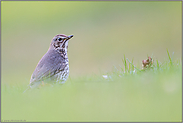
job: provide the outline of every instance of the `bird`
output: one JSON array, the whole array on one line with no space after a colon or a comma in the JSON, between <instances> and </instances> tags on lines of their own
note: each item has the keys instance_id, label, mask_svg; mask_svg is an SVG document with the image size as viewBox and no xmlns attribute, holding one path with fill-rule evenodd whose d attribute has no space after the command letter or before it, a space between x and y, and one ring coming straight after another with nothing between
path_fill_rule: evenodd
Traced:
<instances>
[{"instance_id":1,"label":"bird","mask_svg":"<svg viewBox=\"0 0 183 123\"><path fill-rule=\"evenodd\" d=\"M68 53L67 55L68 49L68 44L69 40L74 36L72 35L70 35L68 36L64 34L59 34L55 36L54 36L51 42L48 50L43 56L38 63L33 73L32 74L29 85L28 84L29 88L24 91L24 92L29 89L32 88L38 87L41 83L43 85L46 83L65 83L69 75L69 66Z\"/></svg>"}]
</instances>

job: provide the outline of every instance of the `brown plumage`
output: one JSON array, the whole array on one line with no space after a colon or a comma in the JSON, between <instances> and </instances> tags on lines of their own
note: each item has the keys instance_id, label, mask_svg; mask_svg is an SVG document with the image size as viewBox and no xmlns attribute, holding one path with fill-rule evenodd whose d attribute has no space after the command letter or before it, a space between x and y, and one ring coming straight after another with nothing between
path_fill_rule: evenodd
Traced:
<instances>
[{"instance_id":1,"label":"brown plumage","mask_svg":"<svg viewBox=\"0 0 183 123\"><path fill-rule=\"evenodd\" d=\"M31 77L30 82L30 88L35 87L37 87L40 83L44 82L57 82L61 83L65 82L68 77L69 73L69 66L67 53L68 47L68 43L69 39L73 37L73 35L68 36L61 34L57 35L52 39L52 40L49 48L45 55L44 55L38 63Z\"/></svg>"}]
</instances>

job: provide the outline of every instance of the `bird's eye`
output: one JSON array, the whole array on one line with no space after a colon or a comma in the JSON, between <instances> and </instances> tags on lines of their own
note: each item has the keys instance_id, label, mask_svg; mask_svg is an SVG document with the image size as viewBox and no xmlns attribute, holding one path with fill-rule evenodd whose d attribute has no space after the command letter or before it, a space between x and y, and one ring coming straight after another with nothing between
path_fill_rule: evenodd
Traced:
<instances>
[{"instance_id":1,"label":"bird's eye","mask_svg":"<svg viewBox=\"0 0 183 123\"><path fill-rule=\"evenodd\" d=\"M59 41L63 40L61 39L63 38L58 38Z\"/></svg>"}]
</instances>

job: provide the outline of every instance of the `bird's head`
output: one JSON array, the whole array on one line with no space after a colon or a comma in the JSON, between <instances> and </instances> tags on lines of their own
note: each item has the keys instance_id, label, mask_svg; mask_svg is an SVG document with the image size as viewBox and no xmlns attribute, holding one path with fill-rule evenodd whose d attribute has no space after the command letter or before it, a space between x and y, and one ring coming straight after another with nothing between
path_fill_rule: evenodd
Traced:
<instances>
[{"instance_id":1,"label":"bird's head","mask_svg":"<svg viewBox=\"0 0 183 123\"><path fill-rule=\"evenodd\" d=\"M55 38L53 38L51 43L50 46L51 47L58 51L58 52L63 53L61 52L66 52L67 54L68 44L69 39L70 39L74 36L72 35L67 36L63 34L59 34L55 36L53 37Z\"/></svg>"}]
</instances>

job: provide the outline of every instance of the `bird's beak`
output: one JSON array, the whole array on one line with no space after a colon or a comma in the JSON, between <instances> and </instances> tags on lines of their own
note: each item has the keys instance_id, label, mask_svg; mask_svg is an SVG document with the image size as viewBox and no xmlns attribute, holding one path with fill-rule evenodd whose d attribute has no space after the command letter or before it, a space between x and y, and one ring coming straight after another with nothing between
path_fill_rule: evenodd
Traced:
<instances>
[{"instance_id":1,"label":"bird's beak","mask_svg":"<svg viewBox=\"0 0 183 123\"><path fill-rule=\"evenodd\" d=\"M66 38L69 39L73 37L73 35L70 35Z\"/></svg>"}]
</instances>

